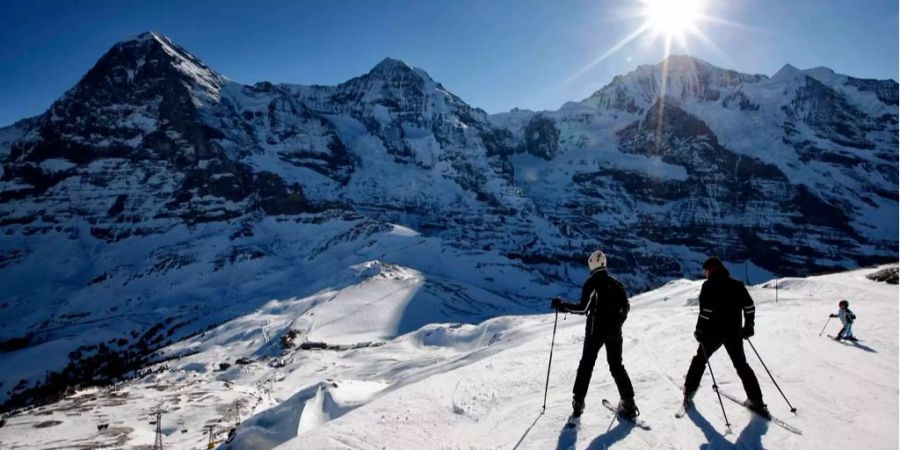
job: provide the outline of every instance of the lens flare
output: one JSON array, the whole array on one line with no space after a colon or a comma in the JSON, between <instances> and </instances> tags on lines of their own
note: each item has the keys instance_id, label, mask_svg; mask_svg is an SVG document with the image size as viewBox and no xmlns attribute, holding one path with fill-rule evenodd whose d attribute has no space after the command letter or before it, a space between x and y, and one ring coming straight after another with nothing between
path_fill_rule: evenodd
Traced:
<instances>
[{"instance_id":1,"label":"lens flare","mask_svg":"<svg viewBox=\"0 0 900 450\"><path fill-rule=\"evenodd\" d=\"M703 6L701 0L643 0L642 16L644 16L651 30L668 38L676 37L682 38L685 32L694 28L697 21L701 15Z\"/></svg>"},{"instance_id":2,"label":"lens flare","mask_svg":"<svg viewBox=\"0 0 900 450\"><path fill-rule=\"evenodd\" d=\"M728 60L728 56L717 47L714 41L700 29L706 26L711 25L756 32L764 32L733 21L711 15L706 11L708 0L633 0L630 7L623 11L621 19L630 21L635 19L639 21L634 29L566 79L565 83L572 82L592 69L636 40L643 40L650 48L661 49L664 57L668 57L674 49L691 54L690 45L695 42L703 45ZM721 9L722 5L713 5Z\"/></svg>"}]
</instances>

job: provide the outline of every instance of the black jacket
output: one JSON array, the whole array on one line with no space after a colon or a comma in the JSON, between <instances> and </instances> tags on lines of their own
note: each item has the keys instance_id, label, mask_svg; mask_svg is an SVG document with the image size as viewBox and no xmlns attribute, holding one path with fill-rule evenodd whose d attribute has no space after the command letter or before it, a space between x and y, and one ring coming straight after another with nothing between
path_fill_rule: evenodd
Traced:
<instances>
[{"instance_id":1,"label":"black jacket","mask_svg":"<svg viewBox=\"0 0 900 450\"><path fill-rule=\"evenodd\" d=\"M700 334L727 337L740 337L742 328L742 315L746 326L752 328L755 320L755 308L752 299L743 283L731 277L727 269L723 268L711 274L708 280L703 283L699 298L700 309L696 329Z\"/></svg>"},{"instance_id":2,"label":"black jacket","mask_svg":"<svg viewBox=\"0 0 900 450\"><path fill-rule=\"evenodd\" d=\"M562 303L560 307L560 311L587 315L586 336L602 336L621 333L621 328L630 309L630 305L623 285L616 279L608 274L606 270L595 270L583 285L580 301L576 304Z\"/></svg>"}]
</instances>

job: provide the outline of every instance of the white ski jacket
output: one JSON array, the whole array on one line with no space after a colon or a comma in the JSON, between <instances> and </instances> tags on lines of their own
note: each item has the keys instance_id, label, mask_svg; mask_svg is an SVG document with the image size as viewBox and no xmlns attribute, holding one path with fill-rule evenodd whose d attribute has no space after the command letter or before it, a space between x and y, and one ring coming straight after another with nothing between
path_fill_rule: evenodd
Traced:
<instances>
[{"instance_id":1,"label":"white ski jacket","mask_svg":"<svg viewBox=\"0 0 900 450\"><path fill-rule=\"evenodd\" d=\"M845 326L851 324L855 321L856 317L848 307L844 309L840 309L837 314L831 315L834 317L838 317Z\"/></svg>"}]
</instances>

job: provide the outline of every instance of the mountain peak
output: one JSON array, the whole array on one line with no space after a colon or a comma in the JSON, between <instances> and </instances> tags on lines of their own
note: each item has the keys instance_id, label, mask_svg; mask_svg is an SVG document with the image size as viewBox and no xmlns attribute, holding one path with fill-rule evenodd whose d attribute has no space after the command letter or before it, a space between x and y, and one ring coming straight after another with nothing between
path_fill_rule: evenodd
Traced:
<instances>
[{"instance_id":1,"label":"mountain peak","mask_svg":"<svg viewBox=\"0 0 900 450\"><path fill-rule=\"evenodd\" d=\"M773 80L781 80L793 78L803 73L800 70L794 66L790 64L785 64L780 70L775 73L772 77Z\"/></svg>"},{"instance_id":2,"label":"mountain peak","mask_svg":"<svg viewBox=\"0 0 900 450\"><path fill-rule=\"evenodd\" d=\"M148 31L123 39L112 46L98 61L81 82L97 87L119 83L138 83L145 79L149 81L155 80L164 73L170 73L183 80L192 92L194 98L200 101L213 99L218 100L218 91L225 82L225 78L211 69L198 58L162 34L152 31Z\"/></svg>"},{"instance_id":3,"label":"mountain peak","mask_svg":"<svg viewBox=\"0 0 900 450\"><path fill-rule=\"evenodd\" d=\"M709 63L701 59L689 55L671 54L662 61L658 66L665 67L670 71L696 71L700 68L716 69L716 67Z\"/></svg>"},{"instance_id":4,"label":"mountain peak","mask_svg":"<svg viewBox=\"0 0 900 450\"><path fill-rule=\"evenodd\" d=\"M390 57L386 57L374 66L372 70L387 70L404 69L413 70L412 66L411 66L404 61L394 58Z\"/></svg>"},{"instance_id":5,"label":"mountain peak","mask_svg":"<svg viewBox=\"0 0 900 450\"><path fill-rule=\"evenodd\" d=\"M164 36L154 31L147 31L135 35L129 36L125 38L118 42L118 44L145 43L155 40L168 39Z\"/></svg>"},{"instance_id":6,"label":"mountain peak","mask_svg":"<svg viewBox=\"0 0 900 450\"><path fill-rule=\"evenodd\" d=\"M834 70L824 66L819 66L809 69L803 70L803 73L827 85L832 85L837 79L846 78L841 75L834 72Z\"/></svg>"},{"instance_id":7,"label":"mountain peak","mask_svg":"<svg viewBox=\"0 0 900 450\"><path fill-rule=\"evenodd\" d=\"M206 67L200 60L166 36L154 31L148 31L136 35L130 36L114 44L111 49L128 50L134 51L136 57L145 56L147 52L151 52L155 50L162 50L170 57L177 60L188 60L196 64Z\"/></svg>"},{"instance_id":8,"label":"mountain peak","mask_svg":"<svg viewBox=\"0 0 900 450\"><path fill-rule=\"evenodd\" d=\"M425 80L431 80L430 76L424 70L414 67L399 59L387 57L382 60L369 71L368 75L385 79L402 78L410 76L415 76Z\"/></svg>"},{"instance_id":9,"label":"mountain peak","mask_svg":"<svg viewBox=\"0 0 900 450\"><path fill-rule=\"evenodd\" d=\"M725 90L731 89L741 84L758 82L766 78L764 75L747 74L717 67L701 59L692 56L672 54L656 65L641 65L627 74L616 76L612 81L585 100L588 106L624 110L634 113L655 103L659 96L664 95L673 98L694 98L703 101L714 101L720 98Z\"/></svg>"}]
</instances>

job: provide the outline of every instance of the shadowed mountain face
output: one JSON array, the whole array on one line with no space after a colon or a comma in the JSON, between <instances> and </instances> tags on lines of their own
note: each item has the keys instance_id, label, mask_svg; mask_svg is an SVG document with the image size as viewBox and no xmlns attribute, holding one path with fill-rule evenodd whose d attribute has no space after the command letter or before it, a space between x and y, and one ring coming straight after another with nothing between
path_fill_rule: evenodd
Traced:
<instances>
[{"instance_id":1,"label":"shadowed mountain face","mask_svg":"<svg viewBox=\"0 0 900 450\"><path fill-rule=\"evenodd\" d=\"M470 285L536 309L545 295L574 291L584 275L584 257L599 246L609 254L610 266L632 293L677 277L694 276L706 255L718 254L734 265L736 276L758 282L772 275L800 275L897 259L897 82L850 78L822 68L803 71L787 66L772 77L742 74L681 55L618 77L587 99L550 112L515 111L491 116L465 103L420 69L386 58L368 73L333 87L232 82L162 35L146 33L114 45L80 81L43 114L0 129L0 303L0 339L6 347L59 344L60 336L78 336L66 349L130 335L123 346L137 354L249 311L267 299L312 293L327 286L328 275L371 257L402 262L425 274ZM399 233L417 243L414 256L395 242ZM100 334L87 325L111 321L117 325ZM65 365L65 358L34 371Z\"/></svg>"}]
</instances>

